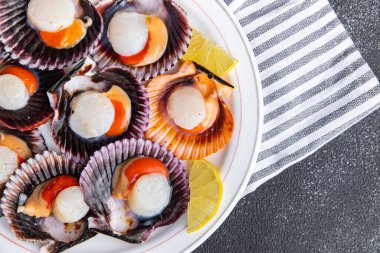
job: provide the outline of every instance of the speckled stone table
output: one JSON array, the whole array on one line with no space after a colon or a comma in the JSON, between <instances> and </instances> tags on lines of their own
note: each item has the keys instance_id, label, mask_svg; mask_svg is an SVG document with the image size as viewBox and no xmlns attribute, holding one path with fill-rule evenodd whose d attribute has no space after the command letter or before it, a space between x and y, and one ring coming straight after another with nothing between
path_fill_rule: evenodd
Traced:
<instances>
[{"instance_id":1,"label":"speckled stone table","mask_svg":"<svg viewBox=\"0 0 380 253\"><path fill-rule=\"evenodd\" d=\"M195 252L288 252L292 253L303 252L369 252L380 252L380 110L368 117L304 161L288 169L284 173L263 185L257 191L241 200L230 216L211 238L198 248ZM333 7L350 34L356 45L376 74L380 79L380 51L378 47L380 40L380 0L330 0Z\"/></svg>"}]
</instances>

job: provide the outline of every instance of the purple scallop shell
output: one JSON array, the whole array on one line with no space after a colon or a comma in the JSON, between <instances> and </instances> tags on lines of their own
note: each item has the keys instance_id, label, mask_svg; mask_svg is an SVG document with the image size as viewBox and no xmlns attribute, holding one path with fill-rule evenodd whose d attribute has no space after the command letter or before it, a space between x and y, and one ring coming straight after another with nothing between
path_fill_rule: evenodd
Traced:
<instances>
[{"instance_id":1,"label":"purple scallop shell","mask_svg":"<svg viewBox=\"0 0 380 253\"><path fill-rule=\"evenodd\" d=\"M39 130L35 129L36 130L21 132L21 131L9 129L5 127L0 125L0 135L1 133L13 135L21 139L26 142L33 154L39 154L46 150L47 150L44 139L43 139L42 135ZM5 187L5 182L4 184L0 184L0 199L2 198L4 189ZM0 209L0 216L2 216L1 207Z\"/></svg>"},{"instance_id":2,"label":"purple scallop shell","mask_svg":"<svg viewBox=\"0 0 380 253\"><path fill-rule=\"evenodd\" d=\"M12 62L12 60L9 53L5 51L4 46L1 42L0 45L0 64L6 64Z\"/></svg>"},{"instance_id":3,"label":"purple scallop shell","mask_svg":"<svg viewBox=\"0 0 380 253\"><path fill-rule=\"evenodd\" d=\"M134 76L128 71L115 67L106 68L100 71L95 71L89 75L92 70L90 65L86 65L84 59L72 69L73 70L54 87L49 91L50 95L51 105L54 110L54 115L52 123L53 135L54 140L60 147L62 151L72 160L86 164L89 158L95 151L108 144L115 141L126 138L141 138L145 135L148 125L150 109L148 96L144 85L138 82ZM73 76L87 76L94 82L99 83L101 82L106 84L103 92L108 91L112 85L117 85L123 89L130 97L132 105L132 116L127 130L121 135L113 137L102 136L97 138L86 139L79 136L69 127L69 115L71 114L70 103L72 99L77 93L72 96L64 90L64 86Z\"/></svg>"},{"instance_id":4,"label":"purple scallop shell","mask_svg":"<svg viewBox=\"0 0 380 253\"><path fill-rule=\"evenodd\" d=\"M188 203L190 196L189 183L187 173L180 161L176 158L172 152L152 141L140 139L125 139L108 145L95 152L86 166L81 175L80 182L85 196L85 200L95 215L92 219L96 228L90 228L97 232L112 236L127 242L134 243L141 243L145 241L156 228L172 224L179 219L182 214L187 210ZM170 182L173 188L171 200L168 206L161 215L153 218L147 223L141 224L135 229L123 235L117 234L113 232L109 224L109 209L106 202L111 195L111 187L113 174L117 165L130 158L140 155L150 157L155 157L164 163L168 170Z\"/></svg>"},{"instance_id":5,"label":"purple scallop shell","mask_svg":"<svg viewBox=\"0 0 380 253\"><path fill-rule=\"evenodd\" d=\"M98 64L100 68L111 66L117 66L129 70L138 79L142 81L148 80L168 70L178 63L189 46L192 30L188 23L185 11L171 0L151 0L153 1L139 0L131 1L125 0L116 1L111 5L108 4L112 1L101 1L97 7L103 14L104 22L104 31L100 44L92 53L94 59ZM168 30L168 46L163 56L156 62L149 65L136 67L132 66L126 66L119 61L119 56L113 50L107 36L108 26L111 19L116 12L125 9L131 11L144 14L157 16L163 20Z\"/></svg>"},{"instance_id":6,"label":"purple scallop shell","mask_svg":"<svg viewBox=\"0 0 380 253\"><path fill-rule=\"evenodd\" d=\"M49 101L48 97L46 93L51 87L63 77L63 71L59 70L53 71L44 71L28 69L30 71L34 73L38 80L39 84L38 89L30 98L26 106L18 110L7 110L0 107L0 124L2 124L8 128L12 129L16 129L22 131L27 131L32 130L45 123L51 119L53 112L49 105ZM23 68L27 69L24 65Z\"/></svg>"},{"instance_id":7,"label":"purple scallop shell","mask_svg":"<svg viewBox=\"0 0 380 253\"><path fill-rule=\"evenodd\" d=\"M83 40L71 49L57 49L50 47L43 43L39 37L38 32L31 27L27 21L27 6L30 0L2 0L0 3L0 40L5 46L5 50L10 53L12 58L20 62L20 64L29 66L31 68L38 68L43 70L47 69L51 70L56 69L60 69L73 64L89 54L99 42L103 29L103 23L101 15L93 5L88 0L79 0L84 11L84 16L92 17L93 25L87 29L87 33Z\"/></svg>"},{"instance_id":8,"label":"purple scallop shell","mask_svg":"<svg viewBox=\"0 0 380 253\"><path fill-rule=\"evenodd\" d=\"M72 175L79 178L82 168L80 165L73 162L63 155L57 155L56 153L46 151L42 154L39 154L22 164L20 168L16 170L6 185L3 198L1 200L1 207L11 229L17 238L25 241L38 242L43 243L45 252L61 252L82 242L94 236L96 234L87 229L78 240L69 243L65 243L56 241L47 233L41 230L40 223L42 218L31 217L21 213L17 213L17 209L21 193L30 196L36 186L58 175Z\"/></svg>"}]
</instances>

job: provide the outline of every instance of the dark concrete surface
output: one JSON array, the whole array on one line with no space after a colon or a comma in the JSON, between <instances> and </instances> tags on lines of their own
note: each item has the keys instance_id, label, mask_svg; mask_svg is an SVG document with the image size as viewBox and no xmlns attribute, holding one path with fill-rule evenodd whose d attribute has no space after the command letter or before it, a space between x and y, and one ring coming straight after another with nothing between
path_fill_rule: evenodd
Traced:
<instances>
[{"instance_id":1,"label":"dark concrete surface","mask_svg":"<svg viewBox=\"0 0 380 253\"><path fill-rule=\"evenodd\" d=\"M260 187L257 191L241 200L230 216L211 238L198 248L195 252L243 252L288 252L292 253L303 252L361 252L365 253L380 252L380 111L377 111L333 141L304 161L290 168L280 175ZM380 40L380 0L329 0L353 39L355 43L378 77L380 77L380 51L378 47Z\"/></svg>"}]
</instances>

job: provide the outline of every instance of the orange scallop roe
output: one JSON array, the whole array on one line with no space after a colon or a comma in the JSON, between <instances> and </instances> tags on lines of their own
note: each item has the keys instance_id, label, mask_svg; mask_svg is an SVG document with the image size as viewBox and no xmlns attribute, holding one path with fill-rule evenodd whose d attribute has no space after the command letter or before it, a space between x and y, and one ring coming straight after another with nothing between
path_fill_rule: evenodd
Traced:
<instances>
[{"instance_id":1,"label":"orange scallop roe","mask_svg":"<svg viewBox=\"0 0 380 253\"><path fill-rule=\"evenodd\" d=\"M86 33L86 29L82 20L78 19L75 19L72 25L67 28L61 30L56 32L46 32L40 31L39 34L41 38L44 42L47 45L54 48L61 49L66 49L70 48L74 46L81 40L82 40Z\"/></svg>"},{"instance_id":2,"label":"orange scallop roe","mask_svg":"<svg viewBox=\"0 0 380 253\"><path fill-rule=\"evenodd\" d=\"M38 87L38 80L36 76L32 72L21 67L15 66L6 66L0 70L0 75L9 74L16 76L22 80L27 89L29 93L29 94L33 94L37 91Z\"/></svg>"},{"instance_id":3,"label":"orange scallop roe","mask_svg":"<svg viewBox=\"0 0 380 253\"><path fill-rule=\"evenodd\" d=\"M126 176L129 182L129 184L128 188L131 189L135 183L141 176L154 173L158 173L163 175L168 178L168 173L167 169L163 163L159 160L155 158L149 157L141 157L130 162L124 170L124 176Z\"/></svg>"},{"instance_id":4,"label":"orange scallop roe","mask_svg":"<svg viewBox=\"0 0 380 253\"><path fill-rule=\"evenodd\" d=\"M79 182L77 178L73 176L67 175L62 175L56 177L49 180L43 188L41 195L42 199L47 202L47 206L48 208L52 207L53 204L58 194L63 190L70 187L75 186L79 186Z\"/></svg>"},{"instance_id":5,"label":"orange scallop roe","mask_svg":"<svg viewBox=\"0 0 380 253\"><path fill-rule=\"evenodd\" d=\"M144 59L148 52L150 44L150 32L148 32L148 38L145 46L139 53L129 56L121 56L120 54L119 58L122 63L126 65L134 65L139 63L144 60Z\"/></svg>"},{"instance_id":6,"label":"orange scallop roe","mask_svg":"<svg viewBox=\"0 0 380 253\"><path fill-rule=\"evenodd\" d=\"M126 110L124 107L123 103L118 101L119 100L111 99L111 101L114 107L115 113L115 118L113 123L111 127L106 134L106 136L116 136L122 134L126 129L128 123L128 119L126 116Z\"/></svg>"},{"instance_id":7,"label":"orange scallop roe","mask_svg":"<svg viewBox=\"0 0 380 253\"><path fill-rule=\"evenodd\" d=\"M113 123L110 128L106 134L107 137L117 136L125 132L129 124L130 118L131 117L130 112L131 106L129 98L127 94L120 87L116 86L112 86L110 90L104 94L109 98L113 105L115 113L115 117Z\"/></svg>"}]
</instances>

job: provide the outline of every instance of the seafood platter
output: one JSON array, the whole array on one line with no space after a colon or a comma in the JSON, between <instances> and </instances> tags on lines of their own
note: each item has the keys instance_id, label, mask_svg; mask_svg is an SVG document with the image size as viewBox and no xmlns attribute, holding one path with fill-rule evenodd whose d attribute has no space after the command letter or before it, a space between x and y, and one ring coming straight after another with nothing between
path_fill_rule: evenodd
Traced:
<instances>
[{"instance_id":1,"label":"seafood platter","mask_svg":"<svg viewBox=\"0 0 380 253\"><path fill-rule=\"evenodd\" d=\"M0 252L176 252L192 250L209 237L229 214L242 194L256 159L262 121L262 109L257 68L246 38L224 4L217 1L191 0L0 0L0 217Z\"/></svg>"}]
</instances>

